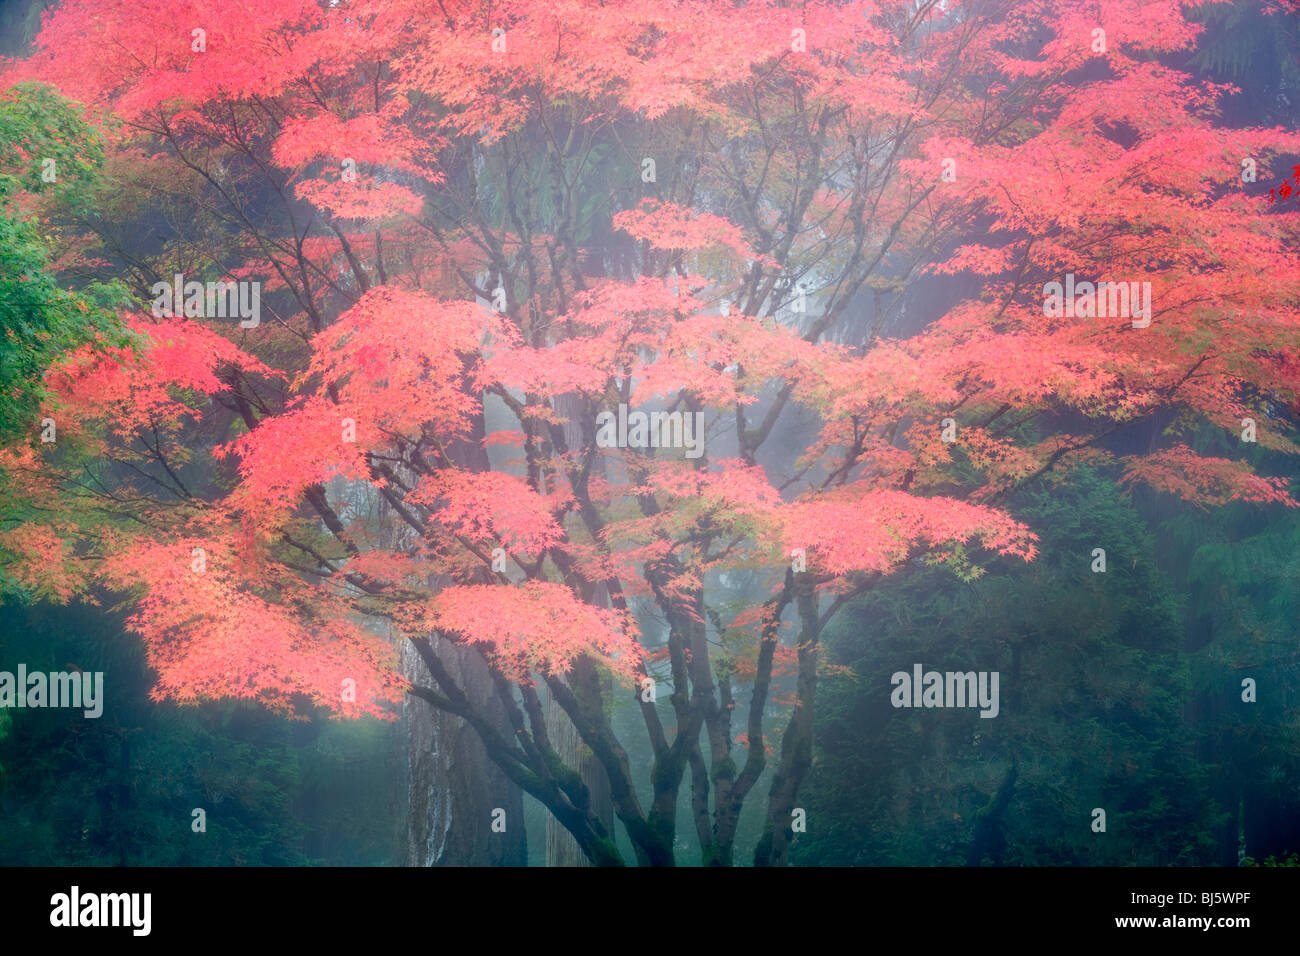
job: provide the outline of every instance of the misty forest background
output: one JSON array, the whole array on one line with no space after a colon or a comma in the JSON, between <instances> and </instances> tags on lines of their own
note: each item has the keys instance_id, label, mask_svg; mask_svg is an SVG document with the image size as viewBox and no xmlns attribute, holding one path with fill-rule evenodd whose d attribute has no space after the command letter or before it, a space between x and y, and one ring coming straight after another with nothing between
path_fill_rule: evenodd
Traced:
<instances>
[{"instance_id":1,"label":"misty forest background","mask_svg":"<svg viewBox=\"0 0 1300 956\"><path fill-rule=\"evenodd\" d=\"M819 692L814 769L801 797L809 828L795 839L790 860L802 865L1296 865L1300 827L1300 514L1280 508L1228 507L1210 513L1149 491L1120 488L1110 475L1083 471L1064 486L1024 493L1009 508L1040 535L1041 555L1029 565L1007 560L969 584L919 563L895 575L840 619L824 643L836 669ZM102 719L86 721L78 711L0 710L0 865L398 865L431 863L411 807L428 803L428 781L412 776L409 715L399 722L287 720L245 703L213 702L187 708L151 702L142 644L103 608L27 604L12 587L0 612L0 668L22 661L32 670L104 671L107 700ZM1300 126L1300 43L1295 20L1264 17L1257 1L1201 9L1210 29L1184 69L1243 90L1226 102L1225 124ZM973 670L990 659L1001 663L1001 715L982 721L973 710L897 711L889 705L889 674L916 661L936 670ZM512 836L509 851L482 852L482 844L443 847L437 863L577 863L552 837L540 804L524 798L525 840ZM36 33L43 2L0 4L0 55L22 55ZM907 335L941 312L954 292L949 279L918 281L909 291ZM1206 428L1195 449L1204 454L1227 453L1223 431ZM1259 470L1281 475L1293 464L1257 450ZM1108 573L1091 574L1091 549L1105 542ZM1091 808L1107 810L1107 834L1090 832ZM1240 701L1244 677L1257 681L1258 703ZM207 810L207 833L192 833L190 811ZM691 860L692 827L682 826L680 859ZM739 843L754 845L759 821L747 819ZM1133 437L1135 450L1157 434Z\"/></svg>"}]
</instances>

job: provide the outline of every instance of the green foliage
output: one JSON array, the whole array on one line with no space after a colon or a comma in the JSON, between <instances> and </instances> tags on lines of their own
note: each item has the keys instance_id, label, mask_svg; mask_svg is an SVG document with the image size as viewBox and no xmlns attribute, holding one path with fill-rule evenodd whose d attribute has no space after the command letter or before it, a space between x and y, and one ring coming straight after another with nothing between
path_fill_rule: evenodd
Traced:
<instances>
[{"instance_id":1,"label":"green foliage","mask_svg":"<svg viewBox=\"0 0 1300 956\"><path fill-rule=\"evenodd\" d=\"M1234 850L1239 831L1252 851L1290 851L1300 848L1300 804L1295 785L1300 776L1300 722L1295 718L1300 697L1300 654L1296 653L1300 610L1300 517L1290 510L1278 509L1263 513L1243 503L1208 514L1178 513L1161 524L1161 550L1172 573L1186 583L1188 650L1193 686L1189 705L1198 726L1202 758L1216 768L1216 795L1230 810L1240 807L1244 815L1221 839ZM1256 701L1243 701L1245 679L1254 681ZM1225 851L1220 863L1231 863L1233 855ZM1287 465L1274 462L1271 467L1282 471Z\"/></svg>"},{"instance_id":2,"label":"green foliage","mask_svg":"<svg viewBox=\"0 0 1300 956\"><path fill-rule=\"evenodd\" d=\"M106 335L113 344L123 344L115 311L127 303L125 290L117 284L95 283L77 293L60 288L49 271L48 245L39 234L35 222L15 208L18 194L50 192L71 209L83 205L94 190L103 155L102 146L71 105L48 88L37 84L19 84L0 98L0 413L0 440L12 439L31 428L35 410L45 396L41 375L61 353ZM43 161L54 160L54 183L42 181Z\"/></svg>"},{"instance_id":3,"label":"green foliage","mask_svg":"<svg viewBox=\"0 0 1300 956\"><path fill-rule=\"evenodd\" d=\"M75 201L78 195L84 196L95 181L104 160L103 145L90 127L83 121L76 106L59 95L51 86L35 83L21 83L8 88L0 98L0 199L9 200L19 191L34 193L55 192Z\"/></svg>"},{"instance_id":4,"label":"green foliage","mask_svg":"<svg viewBox=\"0 0 1300 956\"><path fill-rule=\"evenodd\" d=\"M1268 68L1290 81L1300 78L1300 66L1295 59L1296 21L1284 15L1266 15L1259 3L1205 3L1194 11L1193 18L1204 25L1206 29L1199 41L1192 63L1199 68L1233 81L1244 81L1253 73Z\"/></svg>"},{"instance_id":5,"label":"green foliage","mask_svg":"<svg viewBox=\"0 0 1300 956\"><path fill-rule=\"evenodd\" d=\"M1268 868L1275 867L1300 867L1300 854L1292 852L1279 859L1275 854L1268 857L1261 863L1248 856L1242 859L1241 866L1254 867L1260 866Z\"/></svg>"},{"instance_id":6,"label":"green foliage","mask_svg":"<svg viewBox=\"0 0 1300 956\"><path fill-rule=\"evenodd\" d=\"M1189 66L1217 82L1229 82L1240 88L1234 104L1253 125L1268 125L1294 119L1296 107L1294 95L1289 93L1300 81L1300 59L1294 54L1300 39L1300 17L1280 11L1268 15L1264 10L1269 5L1253 0L1236 0L1230 3L1204 3L1190 12L1189 19L1204 24L1205 29L1197 41L1195 52L1189 58Z\"/></svg>"},{"instance_id":7,"label":"green foliage","mask_svg":"<svg viewBox=\"0 0 1300 956\"><path fill-rule=\"evenodd\" d=\"M401 861L401 726L368 720L350 723L288 721L247 702L212 702L190 707L151 703L147 697L151 681L139 641L123 632L117 619L90 607L0 607L0 669L13 671L21 660L31 670L104 672L104 715L90 720L79 711L53 709L0 710L10 732L0 736L0 865L384 865ZM191 827L194 808L206 810L206 833L194 833Z\"/></svg>"},{"instance_id":8,"label":"green foliage","mask_svg":"<svg viewBox=\"0 0 1300 956\"><path fill-rule=\"evenodd\" d=\"M1014 510L1041 534L1041 557L1029 566L996 565L979 580L962 581L941 568L910 569L887 580L857 605L827 639L832 662L852 667L857 681L832 674L822 681L818 713L819 754L806 793L809 816L819 823L796 842L797 862L823 864L958 865L974 862L1026 865L1193 864L1211 862L1221 812L1208 797L1207 780L1182 721L1182 704L1190 684L1189 668L1179 652L1181 607L1169 579L1156 568L1154 541L1133 509L1107 480L1084 471L1068 484L1023 495ZM894 709L890 702L890 674L910 670L915 662L931 671L1000 671L1000 716L980 719L977 709ZM1091 811L1097 806L1107 810L1107 833L1091 832ZM1107 553L1107 572L1092 573L1092 548L1103 546Z\"/></svg>"},{"instance_id":9,"label":"green foliage","mask_svg":"<svg viewBox=\"0 0 1300 956\"><path fill-rule=\"evenodd\" d=\"M65 351L94 340L97 334L117 332L117 320L110 308L120 303L118 288L100 283L78 294L58 288L47 270L47 253L29 223L0 215L0 439L13 439L31 426L36 408L43 399L42 373Z\"/></svg>"}]
</instances>

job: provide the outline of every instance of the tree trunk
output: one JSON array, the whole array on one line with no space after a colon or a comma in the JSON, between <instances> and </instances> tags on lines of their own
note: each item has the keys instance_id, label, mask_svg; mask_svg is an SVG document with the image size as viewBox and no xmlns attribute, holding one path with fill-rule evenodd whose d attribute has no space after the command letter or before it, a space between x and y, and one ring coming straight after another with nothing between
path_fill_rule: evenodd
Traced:
<instances>
[{"instance_id":1,"label":"tree trunk","mask_svg":"<svg viewBox=\"0 0 1300 956\"><path fill-rule=\"evenodd\" d=\"M404 706L408 732L408 864L415 866L458 866L527 865L522 793L489 758L476 732L463 720L411 697ZM494 701L488 709L505 727L507 719L486 666L477 653L433 636L429 640L459 685L475 700ZM403 650L403 673L426 686L436 686L419 656L408 643ZM505 832L493 832L493 811L504 809Z\"/></svg>"},{"instance_id":2,"label":"tree trunk","mask_svg":"<svg viewBox=\"0 0 1300 956\"><path fill-rule=\"evenodd\" d=\"M572 722L557 703L548 696L546 704L546 728L552 747L563 762L577 771L590 792L592 809L613 834L613 808L608 779L598 760L588 747L582 743ZM552 815L548 814L546 820L546 866L586 867L591 863L566 828Z\"/></svg>"},{"instance_id":3,"label":"tree trunk","mask_svg":"<svg viewBox=\"0 0 1300 956\"><path fill-rule=\"evenodd\" d=\"M599 761L587 746L582 743L572 722L557 703L548 694L545 713L547 732L553 748L561 761L578 772L590 792L592 810L612 835L614 818L612 798L608 778ZM567 829L552 815L548 814L546 820L546 866L591 866L590 862ZM563 426L565 438L570 448L582 447L583 437L580 417L585 414L584 406L576 396L562 395L557 398L555 404L558 413L566 419ZM606 700L612 692L612 682L579 665L569 678L576 694L593 693ZM608 595L602 584L585 597L600 606L609 606ZM603 465L597 465L595 471L599 476L604 474Z\"/></svg>"},{"instance_id":4,"label":"tree trunk","mask_svg":"<svg viewBox=\"0 0 1300 956\"><path fill-rule=\"evenodd\" d=\"M461 718L442 711L421 700L408 698L405 708L408 736L408 858L411 866L454 866L527 865L522 792L490 758L476 732ZM452 678L471 699L484 702L484 708L508 738L514 733L484 659L475 651L430 634L430 643ZM444 451L457 466L483 472L491 465L481 442L487 428L480 415L468 440L450 442ZM414 647L403 641L402 654L403 673L423 686L437 686ZM504 832L493 832L494 811L504 809Z\"/></svg>"},{"instance_id":5,"label":"tree trunk","mask_svg":"<svg viewBox=\"0 0 1300 956\"><path fill-rule=\"evenodd\" d=\"M819 632L817 599L811 585L802 581L797 601L802 624L798 646L797 703L783 736L780 760L770 788L767 815L764 832L755 850L754 866L786 866L792 835L792 821L799 790L812 762L813 735L815 719L815 697Z\"/></svg>"}]
</instances>

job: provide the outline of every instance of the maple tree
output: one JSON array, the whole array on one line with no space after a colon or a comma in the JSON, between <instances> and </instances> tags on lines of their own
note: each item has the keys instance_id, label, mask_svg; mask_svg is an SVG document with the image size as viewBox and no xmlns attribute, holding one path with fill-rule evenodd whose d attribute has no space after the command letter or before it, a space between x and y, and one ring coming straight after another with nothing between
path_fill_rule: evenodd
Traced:
<instances>
[{"instance_id":1,"label":"maple tree","mask_svg":"<svg viewBox=\"0 0 1300 956\"><path fill-rule=\"evenodd\" d=\"M1195 42L1197 30L1174 0L950 2L438 2L147 0L127 4L70 0L47 18L34 56L7 66L8 79L52 82L103 125L110 208L137 214L167 200L172 237L146 256L92 221L102 254L141 291L176 272L261 284L269 320L250 330L226 320L125 313L132 340L69 353L49 374L59 443L10 446L0 460L7 513L26 519L0 533L10 575L35 594L65 600L107 589L128 595L163 698L243 697L285 710L310 702L344 715L386 715L408 693L466 720L509 779L542 802L596 864L626 862L585 781L550 745L541 692L561 708L608 778L612 807L640 864L670 865L683 787L706 864L734 863L739 814L771 769L755 864L783 863L810 759L820 634L844 603L921 555L971 577L985 558L1033 560L1034 532L1000 507L1011 490L1085 462L1208 505L1233 500L1293 505L1285 479L1254 475L1247 459L1200 458L1180 436L1205 419L1283 452L1300 381L1296 214L1259 216L1267 201L1241 187L1241 160L1297 150L1296 133L1215 127L1215 96L1160 59ZM601 447L596 417L619 404L705 417L708 453ZM1043 286L1066 275L1151 284L1152 317L1044 312ZM447 643L474 648L490 665L504 729L443 663ZM979 290L917 326L908 311L925 276L976 276ZM611 695L639 709L653 764L636 767L610 719ZM429 678L408 682L372 621L384 620L419 653ZM1145 450L1128 438L1142 421L1164 427ZM67 250L85 264L95 245Z\"/></svg>"}]
</instances>

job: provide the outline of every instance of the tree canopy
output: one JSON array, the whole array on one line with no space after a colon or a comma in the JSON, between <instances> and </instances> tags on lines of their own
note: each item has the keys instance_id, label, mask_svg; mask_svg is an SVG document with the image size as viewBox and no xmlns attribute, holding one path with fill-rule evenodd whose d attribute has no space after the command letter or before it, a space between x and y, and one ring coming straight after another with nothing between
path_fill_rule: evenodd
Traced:
<instances>
[{"instance_id":1,"label":"tree canopy","mask_svg":"<svg viewBox=\"0 0 1300 956\"><path fill-rule=\"evenodd\" d=\"M1086 464L1203 505L1295 506L1285 478L1257 474L1239 441L1231 454L1198 454L1188 436L1207 424L1279 454L1296 451L1288 433L1300 379L1296 210L1267 210L1269 164L1300 146L1295 132L1218 125L1218 91L1172 65L1201 31L1174 0L993 2L469 2L68 0L46 19L34 56L8 65L9 81L43 79L82 104L104 138L114 220L139 223L133 235L88 216L62 249L80 269L101 258L137 298L121 315L132 341L71 350L48 375L58 441L10 445L0 457L5 505L29 519L0 534L12 577L40 597L126 595L163 699L242 698L285 711L311 701L344 716L385 715L408 694L466 719L510 779L544 804L595 863L625 862L585 783L550 745L539 690L561 708L608 777L613 808L640 864L668 864L688 773L690 819L708 864L733 863L740 809L771 771L756 864L784 863L811 750L821 633L846 603L922 557L969 581L991 560L1035 560L1036 532L1008 503L1042 477ZM260 322L215 315L199 299L168 316L148 303L176 275L202 283L258 284ZM439 658L444 641L475 648L490 665L508 725L492 721ZM659 441L601 440L601 413L658 412ZM638 710L653 766L634 767L607 705L612 697ZM379 620L417 651L428 677L407 681ZM681 436L698 420L705 453L686 456Z\"/></svg>"}]
</instances>

